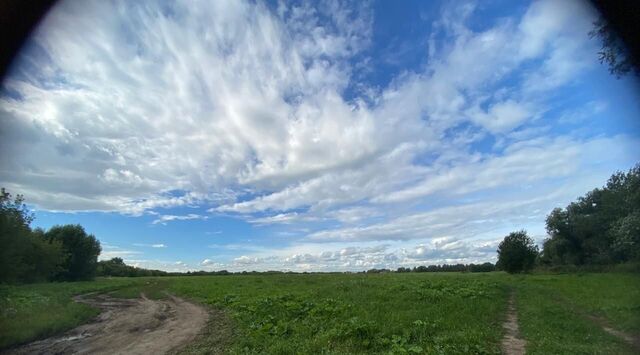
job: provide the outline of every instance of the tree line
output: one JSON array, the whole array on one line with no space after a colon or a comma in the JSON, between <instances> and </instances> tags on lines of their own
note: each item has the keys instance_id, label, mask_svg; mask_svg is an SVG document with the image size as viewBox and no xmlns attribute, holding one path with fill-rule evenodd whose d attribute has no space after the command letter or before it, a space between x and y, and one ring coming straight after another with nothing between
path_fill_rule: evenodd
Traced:
<instances>
[{"instance_id":1,"label":"tree line","mask_svg":"<svg viewBox=\"0 0 640 355\"><path fill-rule=\"evenodd\" d=\"M489 262L486 262L481 264L452 264L430 265L426 265L414 266L413 268L407 267L400 267L395 270L396 273L407 273L412 272L416 273L433 272L488 272L495 271L496 269L495 265ZM374 269L366 270L366 273L380 273L393 272L392 270L383 268L379 269Z\"/></svg>"},{"instance_id":2,"label":"tree line","mask_svg":"<svg viewBox=\"0 0 640 355\"><path fill-rule=\"evenodd\" d=\"M0 284L5 283L9 284L54 281L70 281L89 280L97 276L160 276L168 273L157 270L148 270L126 265L120 257L98 262L98 257L101 251L100 243L94 235L87 233L81 225L66 225L54 226L47 230L39 228L32 229L31 226L34 216L26 206L22 195L13 196L3 188L0 191Z\"/></svg>"},{"instance_id":3,"label":"tree line","mask_svg":"<svg viewBox=\"0 0 640 355\"><path fill-rule=\"evenodd\" d=\"M14 198L3 187L0 191L0 283L21 283L51 281L68 281L87 280L94 277L97 264L97 257L101 250L100 243L93 235L87 234L81 225L71 225L55 226L46 231L40 228L32 229L30 225L34 217L24 203L24 199L20 194Z\"/></svg>"},{"instance_id":4,"label":"tree line","mask_svg":"<svg viewBox=\"0 0 640 355\"><path fill-rule=\"evenodd\" d=\"M546 217L546 229L549 237L544 241L541 252L525 231L513 232L503 240L498 249L498 268L511 272L528 271L535 267L549 268L568 266L598 266L627 263L640 263L640 163L626 172L615 172L602 188L597 188L589 192L564 208L556 208Z\"/></svg>"}]
</instances>

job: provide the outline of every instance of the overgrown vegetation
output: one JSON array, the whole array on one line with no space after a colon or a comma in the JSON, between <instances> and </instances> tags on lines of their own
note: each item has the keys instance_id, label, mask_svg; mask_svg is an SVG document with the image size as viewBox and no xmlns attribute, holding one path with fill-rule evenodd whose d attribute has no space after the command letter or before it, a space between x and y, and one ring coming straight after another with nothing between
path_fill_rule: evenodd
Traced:
<instances>
[{"instance_id":1,"label":"overgrown vegetation","mask_svg":"<svg viewBox=\"0 0 640 355\"><path fill-rule=\"evenodd\" d=\"M509 289L515 290L522 334L527 341L527 353L549 354L554 353L631 354L633 349L627 344L608 334L585 315L600 316L617 329L633 332L640 330L640 275L619 273L547 275L511 275L493 272L481 273L292 274L278 274L145 278L100 278L92 282L56 283L0 287L0 347L49 335L85 321L94 314L92 310L71 301L71 295L97 291L119 290L114 296L135 298L142 292L151 297L163 297L164 291L220 309L231 318L234 326L229 352L237 354L317 354L321 353L398 354L498 354ZM208 336L193 346L206 353Z\"/></svg>"},{"instance_id":2,"label":"overgrown vegetation","mask_svg":"<svg viewBox=\"0 0 640 355\"><path fill-rule=\"evenodd\" d=\"M626 262L640 262L640 163L627 172L618 172L612 175L603 188L596 188L563 209L557 208L553 210L546 220L547 230L550 237L544 243L540 259L541 265L567 265L614 264Z\"/></svg>"},{"instance_id":3,"label":"overgrown vegetation","mask_svg":"<svg viewBox=\"0 0 640 355\"><path fill-rule=\"evenodd\" d=\"M48 239L45 232L41 229L31 230L30 224L34 218L25 205L23 197L19 195L14 198L3 188L0 192L0 283L32 282L53 280L62 270L62 265L67 257L61 241Z\"/></svg>"}]
</instances>

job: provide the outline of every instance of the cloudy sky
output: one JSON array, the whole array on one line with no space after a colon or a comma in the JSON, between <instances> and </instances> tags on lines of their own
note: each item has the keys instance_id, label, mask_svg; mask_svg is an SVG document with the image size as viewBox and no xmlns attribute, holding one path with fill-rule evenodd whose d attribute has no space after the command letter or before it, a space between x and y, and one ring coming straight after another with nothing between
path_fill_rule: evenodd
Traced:
<instances>
[{"instance_id":1,"label":"cloudy sky","mask_svg":"<svg viewBox=\"0 0 640 355\"><path fill-rule=\"evenodd\" d=\"M118 256L133 265L170 270L357 270L427 264L495 261L497 243L512 230L525 229L540 242L545 237L544 218L553 207L562 206L603 183L614 170L626 170L640 160L640 108L637 83L631 76L618 80L597 62L598 41L588 38L597 14L579 1L468 1L291 2L233 1L170 2L62 1L50 12L20 53L2 87L0 98L0 185L23 195L36 211L35 227L78 222L102 241L102 259Z\"/></svg>"}]
</instances>

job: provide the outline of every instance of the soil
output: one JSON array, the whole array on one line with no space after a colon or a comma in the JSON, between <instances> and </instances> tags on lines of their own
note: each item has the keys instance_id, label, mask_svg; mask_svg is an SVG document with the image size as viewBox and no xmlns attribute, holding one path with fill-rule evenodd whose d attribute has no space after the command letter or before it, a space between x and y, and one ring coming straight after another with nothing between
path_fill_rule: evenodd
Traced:
<instances>
[{"instance_id":1,"label":"soil","mask_svg":"<svg viewBox=\"0 0 640 355\"><path fill-rule=\"evenodd\" d=\"M8 351L7 354L161 354L172 353L191 342L204 330L209 318L209 312L203 307L172 296L162 300L150 300L143 295L136 299L118 299L102 293L74 297L75 301L99 308L103 311L88 324L84 324L61 335L33 342Z\"/></svg>"},{"instance_id":2,"label":"soil","mask_svg":"<svg viewBox=\"0 0 640 355\"><path fill-rule=\"evenodd\" d=\"M520 337L517 314L515 303L515 296L512 292L510 296L508 305L507 318L503 324L505 334L501 343L503 354L510 355L521 355L525 354L526 341Z\"/></svg>"}]
</instances>

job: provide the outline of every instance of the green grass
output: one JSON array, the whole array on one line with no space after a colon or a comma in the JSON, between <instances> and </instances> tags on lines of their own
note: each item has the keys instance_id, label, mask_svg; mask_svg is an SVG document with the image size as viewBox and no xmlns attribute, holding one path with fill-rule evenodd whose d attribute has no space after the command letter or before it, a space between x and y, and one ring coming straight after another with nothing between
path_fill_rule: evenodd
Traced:
<instances>
[{"instance_id":1,"label":"green grass","mask_svg":"<svg viewBox=\"0 0 640 355\"><path fill-rule=\"evenodd\" d=\"M296 353L404 353L409 352L448 353L499 353L500 329L505 304L506 290L497 275L431 274L380 274L376 275L278 275L194 278L169 283L172 292L184 295L206 304L228 309L241 334L233 346L232 352L285 354Z\"/></svg>"},{"instance_id":2,"label":"green grass","mask_svg":"<svg viewBox=\"0 0 640 355\"><path fill-rule=\"evenodd\" d=\"M588 313L608 320L620 330L640 334L640 274L615 274L615 278L605 272L596 274L575 274L550 276L536 276L531 279L544 283L548 290L553 290L555 296L572 307L576 307Z\"/></svg>"},{"instance_id":3,"label":"green grass","mask_svg":"<svg viewBox=\"0 0 640 355\"><path fill-rule=\"evenodd\" d=\"M638 310L639 276L630 274L543 275L510 276L502 273L476 274L445 273L441 274L419 273L393 274L232 275L228 276L100 279L93 282L60 284L42 284L0 288L0 348L23 342L67 329L85 321L96 313L91 308L70 301L71 295L95 291L117 290L116 296L133 298L143 292L149 297L162 297L166 291L221 310L229 317L233 335L227 349L230 353L311 354L374 353L397 354L417 353L438 354L499 354L508 295L511 289L516 292L521 331L528 342L527 350L531 353L614 353L619 354L632 353L628 345L602 331L599 325L582 316L588 313L602 317L621 330L636 331L640 317ZM200 352L213 343L211 335L190 347L192 352Z\"/></svg>"},{"instance_id":4,"label":"green grass","mask_svg":"<svg viewBox=\"0 0 640 355\"><path fill-rule=\"evenodd\" d=\"M579 304L597 304L605 308L615 304L633 303L622 289L612 293L605 299L599 299L600 295L599 289L606 288L610 284L616 284L620 278L626 279L627 275L596 274L579 277L575 275L533 276L522 277L516 281L517 303L520 329L527 342L527 354L633 354L632 349L626 343L603 331L600 325L587 317L586 314L593 314L594 309L577 306ZM638 319L639 313L628 313L624 317L629 320L633 318ZM608 319L610 323L620 328L613 319ZM566 292L571 289L573 293Z\"/></svg>"}]
</instances>

